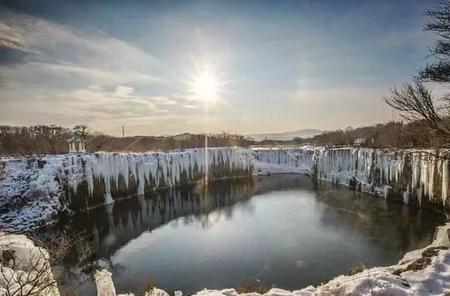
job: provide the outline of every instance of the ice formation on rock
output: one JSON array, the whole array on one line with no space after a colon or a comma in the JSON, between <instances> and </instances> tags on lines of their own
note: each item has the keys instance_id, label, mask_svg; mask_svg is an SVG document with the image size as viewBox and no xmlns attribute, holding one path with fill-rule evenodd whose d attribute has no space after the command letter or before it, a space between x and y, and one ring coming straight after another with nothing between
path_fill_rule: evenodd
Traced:
<instances>
[{"instance_id":1,"label":"ice formation on rock","mask_svg":"<svg viewBox=\"0 0 450 296\"><path fill-rule=\"evenodd\" d=\"M280 166L292 168L297 168L297 171L306 173L320 180L353 187L362 191L376 193L385 197L392 189L392 185L397 185L398 189L405 192L404 196L413 196L417 198L420 205L423 197L433 200L445 205L448 195L448 162L445 158L447 151L443 151L440 155L436 155L434 151L418 150L385 151L367 148L334 148L312 147L304 147L295 149L261 149L255 150L257 160L263 164L273 164L278 171ZM270 167L265 166L265 170L271 172ZM441 188L440 192L436 191L437 186Z\"/></svg>"},{"instance_id":2,"label":"ice formation on rock","mask_svg":"<svg viewBox=\"0 0 450 296\"><path fill-rule=\"evenodd\" d=\"M97 289L97 294L100 296L116 296L116 291L114 285L112 281L112 273L107 271L108 270L100 270L102 271L97 271L94 276Z\"/></svg>"},{"instance_id":3,"label":"ice formation on rock","mask_svg":"<svg viewBox=\"0 0 450 296\"><path fill-rule=\"evenodd\" d=\"M6 159L0 160L0 168L3 161L4 165L3 173L0 169L0 210L5 213L0 214L0 229L9 230L24 230L42 226L52 221L59 214L67 209L67 204L61 184L65 182L66 177L62 177L62 163L66 160L66 156L48 156L40 158L35 157L15 159Z\"/></svg>"},{"instance_id":4,"label":"ice formation on rock","mask_svg":"<svg viewBox=\"0 0 450 296\"><path fill-rule=\"evenodd\" d=\"M411 150L389 151L365 148L335 148L313 147L249 149L234 147L178 150L166 152L74 154L25 158L4 158L0 162L4 168L0 173L0 211L4 212L0 217L0 225L7 230L25 230L44 225L59 213L70 207L74 209L84 209L104 203L109 204L118 198L134 195L141 195L155 189L208 180L241 177L262 174L287 173L305 173L316 179L352 187L354 189L387 197L392 193L402 196L405 203L415 202L420 205L425 201L446 206L448 195L448 160L442 157L446 150L437 155L432 151L419 151Z\"/></svg>"},{"instance_id":5,"label":"ice formation on rock","mask_svg":"<svg viewBox=\"0 0 450 296\"><path fill-rule=\"evenodd\" d=\"M104 185L104 200L106 204L113 202L111 189L120 187L119 180L123 180L128 190L132 181L137 184L136 194L144 194L145 188L171 187L201 180L208 171L211 179L217 179L236 176L251 175L252 169L252 162L251 151L240 148L211 148L209 149L191 149L182 151L134 153L99 153L81 156L77 161L82 163L84 168L83 175L84 179L76 178L70 184L70 188L76 193L80 182L86 181L88 185L88 191L91 196L94 191L95 181L101 180Z\"/></svg>"}]
</instances>

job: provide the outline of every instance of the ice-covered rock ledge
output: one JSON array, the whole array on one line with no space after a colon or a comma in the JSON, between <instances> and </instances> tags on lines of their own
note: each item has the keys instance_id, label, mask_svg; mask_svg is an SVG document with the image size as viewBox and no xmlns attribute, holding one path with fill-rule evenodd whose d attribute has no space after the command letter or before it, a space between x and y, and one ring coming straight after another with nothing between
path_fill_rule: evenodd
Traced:
<instances>
[{"instance_id":1,"label":"ice-covered rock ledge","mask_svg":"<svg viewBox=\"0 0 450 296\"><path fill-rule=\"evenodd\" d=\"M51 155L40 157L16 158L0 158L0 229L7 231L22 231L31 230L53 222L57 216L68 209L77 210L87 209L125 197L145 194L157 189L218 179L248 177L253 175L283 173L302 173L307 174L318 180L349 186L355 190L367 192L390 198L397 197L406 203L449 210L450 206L447 201L449 193L449 164L447 159L440 157L449 151L410 150L386 151L375 149L346 147L342 148L307 147L292 148L250 149L235 147L177 150L164 152L126 153L106 153Z\"/></svg>"},{"instance_id":2,"label":"ice-covered rock ledge","mask_svg":"<svg viewBox=\"0 0 450 296\"><path fill-rule=\"evenodd\" d=\"M68 157L61 155L50 155L43 157L13 158L0 158L0 231L18 231L29 230L46 225L53 222L58 215L67 210L69 204L62 188L63 179L59 178L63 162Z\"/></svg>"},{"instance_id":3,"label":"ice-covered rock ledge","mask_svg":"<svg viewBox=\"0 0 450 296\"><path fill-rule=\"evenodd\" d=\"M359 295L363 296L382 295L400 296L409 295L443 295L450 292L450 249L450 243L449 239L450 223L437 228L435 239L430 245L422 249L409 252L395 265L387 267L376 267L351 275L341 275L324 284L317 287L310 286L300 290L291 291L280 289L271 289L264 296L304 296ZM98 290L98 296L116 296L110 272L103 270L96 273L96 279ZM197 296L231 296L246 295L259 296L259 293L239 294L235 289L211 290L206 289L193 294ZM154 289L145 294L149 296L169 296L164 290ZM181 295L181 291L175 294Z\"/></svg>"},{"instance_id":4,"label":"ice-covered rock ledge","mask_svg":"<svg viewBox=\"0 0 450 296\"><path fill-rule=\"evenodd\" d=\"M348 186L355 190L371 193L380 196L389 197L400 196L405 204L412 203L419 206L428 205L435 207L449 209L447 201L449 196L449 150L419 150L410 149L396 150L385 150L379 149L346 147L340 148L308 147L298 148L266 148L254 150L257 162L256 169L262 173L283 172L282 168L292 172L304 172L318 180Z\"/></svg>"},{"instance_id":5,"label":"ice-covered rock ledge","mask_svg":"<svg viewBox=\"0 0 450 296\"><path fill-rule=\"evenodd\" d=\"M86 209L103 204L113 203L114 200L134 195L141 195L157 189L215 179L247 177L252 175L254 157L251 150L235 147L226 147L222 148L197 149L163 152L129 153L106 153L49 155L42 157L0 158L0 230L9 231L28 231L54 222L57 215L69 209L75 210Z\"/></svg>"}]
</instances>

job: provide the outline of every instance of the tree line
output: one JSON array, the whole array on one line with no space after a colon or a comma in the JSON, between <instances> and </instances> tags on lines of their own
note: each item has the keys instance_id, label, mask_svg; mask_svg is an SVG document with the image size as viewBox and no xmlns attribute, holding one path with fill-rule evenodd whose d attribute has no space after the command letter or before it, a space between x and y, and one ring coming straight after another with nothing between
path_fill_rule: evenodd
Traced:
<instances>
[{"instance_id":1,"label":"tree line","mask_svg":"<svg viewBox=\"0 0 450 296\"><path fill-rule=\"evenodd\" d=\"M67 141L74 136L85 140L87 152L104 151L129 152L140 152L152 150L160 150L198 148L205 147L205 135L199 134L184 134L164 137L160 136L146 136L116 137L97 132L92 132L84 125L78 125L73 128L69 128L52 125L39 125L27 127L21 126L12 126L4 125L0 127L0 155L18 155L53 154L67 153L69 149ZM247 147L255 143L250 138L240 135L231 134L223 132L219 134L208 135L207 143L208 147L238 146Z\"/></svg>"},{"instance_id":2,"label":"tree line","mask_svg":"<svg viewBox=\"0 0 450 296\"><path fill-rule=\"evenodd\" d=\"M97 132L91 132L84 126L77 126L73 129L51 125L39 125L30 127L8 126L0 126L0 155L31 155L68 153L68 141L74 134L86 140L87 152L105 151L112 152L141 152L155 150L161 150L199 148L205 147L205 135L188 133L172 136L146 136L116 137ZM308 139L300 138L295 138L289 141L271 140L256 141L247 136L224 133L208 135L207 143L208 147L221 147L238 146L242 147L259 146L287 146L312 145L329 147L344 146L355 146L375 148L450 148L447 138L430 133L426 123L419 120L410 122L394 121L356 128L347 128L343 130L327 131Z\"/></svg>"},{"instance_id":3,"label":"tree line","mask_svg":"<svg viewBox=\"0 0 450 296\"><path fill-rule=\"evenodd\" d=\"M39 125L27 127L19 126L10 126L4 125L0 127L0 154L5 155L26 155L30 154L59 153L67 152L67 140L71 131L70 129L53 125Z\"/></svg>"},{"instance_id":4,"label":"tree line","mask_svg":"<svg viewBox=\"0 0 450 296\"><path fill-rule=\"evenodd\" d=\"M306 144L329 147L346 146L354 146L374 148L400 148L404 149L413 148L442 148L447 147L448 143L444 141L441 137L437 137L433 134L427 132L427 128L424 128L424 123L417 121L411 122L391 121L391 122L362 127L354 128L349 127L343 130L327 131L321 134L308 139L303 139L297 138L293 140L297 144Z\"/></svg>"}]
</instances>

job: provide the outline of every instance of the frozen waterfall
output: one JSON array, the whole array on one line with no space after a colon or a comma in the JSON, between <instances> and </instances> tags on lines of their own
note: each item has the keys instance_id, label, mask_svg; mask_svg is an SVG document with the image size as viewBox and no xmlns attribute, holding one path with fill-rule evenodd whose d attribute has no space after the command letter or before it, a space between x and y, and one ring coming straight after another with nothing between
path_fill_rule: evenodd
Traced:
<instances>
[{"instance_id":1,"label":"frozen waterfall","mask_svg":"<svg viewBox=\"0 0 450 296\"><path fill-rule=\"evenodd\" d=\"M426 150L397 150L388 151L366 148L333 148L315 147L247 149L236 147L192 149L163 152L128 153L108 153L104 152L88 154L49 155L44 157L8 158L0 158L0 209L5 213L0 216L0 222L6 228L15 228L19 225L44 225L59 213L69 208L76 209L84 209L113 202L117 199L134 195L141 195L156 189L228 178L248 177L252 175L282 173L299 173L308 174L316 180L349 186L356 190L372 193L382 196L397 196L407 203L413 202L421 206L425 202L447 207L449 165L446 151L437 152Z\"/></svg>"}]
</instances>

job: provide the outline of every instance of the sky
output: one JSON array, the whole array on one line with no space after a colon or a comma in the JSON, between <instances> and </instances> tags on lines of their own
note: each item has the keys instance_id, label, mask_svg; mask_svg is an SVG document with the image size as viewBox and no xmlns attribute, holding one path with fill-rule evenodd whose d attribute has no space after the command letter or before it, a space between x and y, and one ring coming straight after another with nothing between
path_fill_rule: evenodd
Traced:
<instances>
[{"instance_id":1,"label":"sky","mask_svg":"<svg viewBox=\"0 0 450 296\"><path fill-rule=\"evenodd\" d=\"M422 29L427 20L424 12L438 5L438 1L390 0L368 1L327 1L323 0L271 1L112 1L0 0L0 124L20 125L55 124L69 127L78 124L86 124L92 129L119 136L123 124L127 135L156 135L189 132L226 132L249 133L289 131L308 128L330 130L366 125L400 118L382 102L393 86L409 81L427 61L426 57L435 37Z\"/></svg>"}]
</instances>

